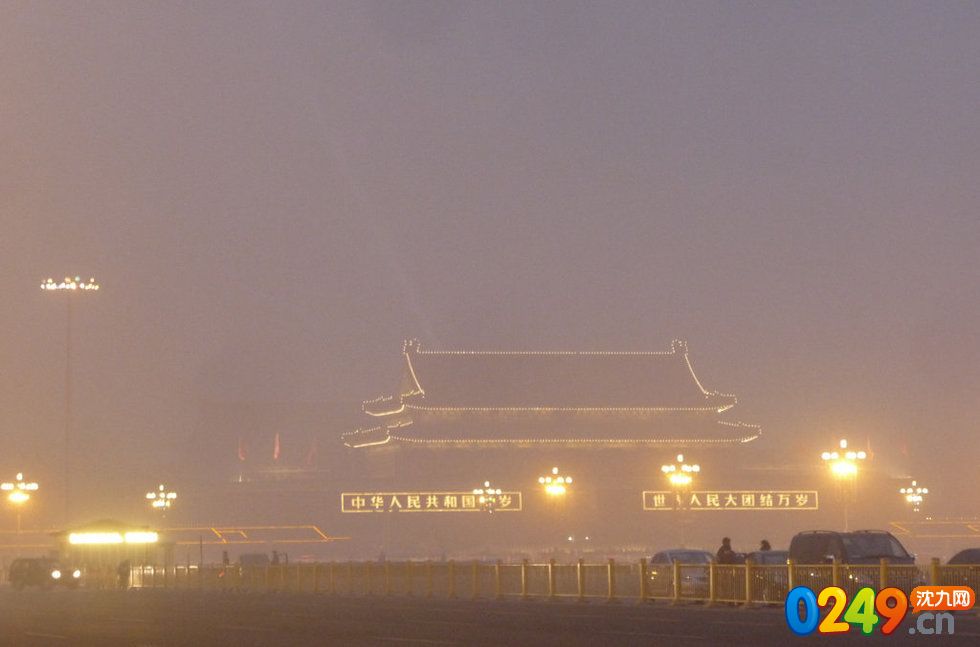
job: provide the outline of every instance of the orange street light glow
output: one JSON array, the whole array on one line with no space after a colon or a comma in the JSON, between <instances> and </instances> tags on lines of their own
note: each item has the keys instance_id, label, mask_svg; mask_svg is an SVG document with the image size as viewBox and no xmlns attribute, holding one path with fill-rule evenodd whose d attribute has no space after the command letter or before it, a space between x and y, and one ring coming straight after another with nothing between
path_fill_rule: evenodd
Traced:
<instances>
[{"instance_id":1,"label":"orange street light glow","mask_svg":"<svg viewBox=\"0 0 980 647\"><path fill-rule=\"evenodd\" d=\"M69 538L69 543L73 545L96 545L131 544L144 544L155 543L159 540L158 533L151 531L132 531L124 533L114 532L94 532L70 533Z\"/></svg>"},{"instance_id":2,"label":"orange street light glow","mask_svg":"<svg viewBox=\"0 0 980 647\"><path fill-rule=\"evenodd\" d=\"M677 486L685 486L690 484L693 480L691 476L687 473L683 473L673 472L668 477L671 484Z\"/></svg>"},{"instance_id":3,"label":"orange street light glow","mask_svg":"<svg viewBox=\"0 0 980 647\"><path fill-rule=\"evenodd\" d=\"M559 467L553 467L550 475L539 477L538 480L539 484L543 485L546 493L550 496L561 496L567 494L567 486L572 483L572 477L559 475Z\"/></svg>"},{"instance_id":4,"label":"orange street light glow","mask_svg":"<svg viewBox=\"0 0 980 647\"><path fill-rule=\"evenodd\" d=\"M867 456L866 451L854 451L848 449L848 443L846 439L839 440L839 451L826 451L821 454L821 459L829 464L830 469L833 475L838 478L848 478L856 476L858 472L858 462L866 460Z\"/></svg>"},{"instance_id":5,"label":"orange street light glow","mask_svg":"<svg viewBox=\"0 0 980 647\"><path fill-rule=\"evenodd\" d=\"M700 472L700 464L690 464L684 463L684 454L678 454L676 458L678 464L666 464L661 466L661 470L672 485L679 488L689 486L693 481L694 475Z\"/></svg>"}]
</instances>

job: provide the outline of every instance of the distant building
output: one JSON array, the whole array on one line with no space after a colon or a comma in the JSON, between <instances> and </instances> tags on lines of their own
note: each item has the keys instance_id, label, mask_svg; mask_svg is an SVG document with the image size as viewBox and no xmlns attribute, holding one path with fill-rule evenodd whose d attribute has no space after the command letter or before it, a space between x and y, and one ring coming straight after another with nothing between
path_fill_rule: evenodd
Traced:
<instances>
[{"instance_id":1,"label":"distant building","mask_svg":"<svg viewBox=\"0 0 980 647\"><path fill-rule=\"evenodd\" d=\"M402 370L391 391L362 404L362 425L341 434L347 457L345 468L333 473L346 513L335 531L353 538L352 544L427 556L469 550L476 554L559 546L581 553L590 547L642 545L658 541L675 541L676 515L643 511L643 490L664 490L668 484L661 467L683 453L706 468L698 475L697 486L754 487L758 479L737 474L753 453L743 450L761 434L758 426L730 419L736 396L707 389L694 372L685 341L674 341L666 352L496 352L423 350L416 340L404 343ZM445 507L432 493L473 491L487 481L521 499L520 514L493 515L493 521L468 515L425 515L428 501L434 510ZM575 479L564 495L550 498L540 480L557 468ZM725 522L710 515L698 521ZM420 514L411 514L412 501Z\"/></svg>"},{"instance_id":2,"label":"distant building","mask_svg":"<svg viewBox=\"0 0 980 647\"><path fill-rule=\"evenodd\" d=\"M675 340L666 352L475 352L422 350L417 340L403 344L404 368L395 391L363 403L366 424L342 436L347 447L365 449L387 445L490 448L521 447L573 448L656 447L677 449L747 443L759 437L759 426L728 420L726 414L736 403L736 396L707 390L693 371L685 341Z\"/></svg>"}]
</instances>

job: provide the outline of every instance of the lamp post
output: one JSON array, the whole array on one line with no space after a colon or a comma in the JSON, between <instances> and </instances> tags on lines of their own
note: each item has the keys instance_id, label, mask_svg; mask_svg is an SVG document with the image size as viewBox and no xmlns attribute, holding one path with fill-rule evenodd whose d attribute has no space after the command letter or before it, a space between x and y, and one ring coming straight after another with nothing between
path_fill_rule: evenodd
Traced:
<instances>
[{"instance_id":1,"label":"lamp post","mask_svg":"<svg viewBox=\"0 0 980 647\"><path fill-rule=\"evenodd\" d=\"M164 513L175 504L177 493L173 491L168 491L161 483L156 491L147 492L145 496L153 509Z\"/></svg>"},{"instance_id":2,"label":"lamp post","mask_svg":"<svg viewBox=\"0 0 980 647\"><path fill-rule=\"evenodd\" d=\"M834 451L826 451L821 454L822 460L829 466L831 473L838 483L840 497L842 502L844 521L844 530L848 531L849 527L848 518L848 506L849 500L853 495L860 462L866 460L867 454L863 451L855 451L848 449L848 442L845 438L839 441L839 449Z\"/></svg>"},{"instance_id":3,"label":"lamp post","mask_svg":"<svg viewBox=\"0 0 980 647\"><path fill-rule=\"evenodd\" d=\"M73 294L99 290L100 286L92 277L86 282L78 276L73 277L65 277L63 281L57 283L50 277L40 285L42 291L55 293L66 292L66 346L65 375L64 452L65 524L69 521L71 508L71 453L72 407L72 312Z\"/></svg>"},{"instance_id":4,"label":"lamp post","mask_svg":"<svg viewBox=\"0 0 980 647\"><path fill-rule=\"evenodd\" d=\"M17 473L15 481L0 483L0 491L8 492L7 497L8 502L13 505L16 511L16 523L17 533L21 533L21 512L23 505L32 498L30 493L38 490L38 484L35 482L24 482L23 473Z\"/></svg>"},{"instance_id":5,"label":"lamp post","mask_svg":"<svg viewBox=\"0 0 980 647\"><path fill-rule=\"evenodd\" d=\"M674 507L678 514L681 533L681 546L685 544L685 519L683 513L686 506L682 501L681 495L692 486L695 475L700 473L700 464L689 464L685 462L683 454L677 454L675 463L662 465L661 470L670 483L671 490L674 495Z\"/></svg>"},{"instance_id":6,"label":"lamp post","mask_svg":"<svg viewBox=\"0 0 980 647\"><path fill-rule=\"evenodd\" d=\"M918 513L925 497L929 492L928 488L919 486L916 480L912 480L910 487L904 487L899 489L900 494L904 495L905 501L910 504L914 513Z\"/></svg>"},{"instance_id":7,"label":"lamp post","mask_svg":"<svg viewBox=\"0 0 980 647\"><path fill-rule=\"evenodd\" d=\"M546 497L553 502L554 506L553 510L557 522L564 528L568 528L567 511L565 504L568 490L573 481L571 476L561 474L558 467L553 467L548 474L538 478L538 483L542 486ZM574 539L572 535L568 535L568 541L571 543Z\"/></svg>"},{"instance_id":8,"label":"lamp post","mask_svg":"<svg viewBox=\"0 0 980 647\"><path fill-rule=\"evenodd\" d=\"M477 501L481 509L491 514L493 513L495 508L502 493L501 489L492 487L490 481L485 481L482 488L477 488L473 490L473 494L477 497Z\"/></svg>"}]
</instances>

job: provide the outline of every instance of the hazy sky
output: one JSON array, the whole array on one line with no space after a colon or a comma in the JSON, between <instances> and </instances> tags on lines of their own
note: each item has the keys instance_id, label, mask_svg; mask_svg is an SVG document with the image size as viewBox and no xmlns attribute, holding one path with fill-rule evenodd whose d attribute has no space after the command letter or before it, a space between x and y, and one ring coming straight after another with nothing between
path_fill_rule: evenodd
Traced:
<instances>
[{"instance_id":1,"label":"hazy sky","mask_svg":"<svg viewBox=\"0 0 980 647\"><path fill-rule=\"evenodd\" d=\"M27 462L45 475L61 432L65 315L60 296L39 291L40 280L69 272L98 277L104 288L76 308L77 426L90 460L117 462L136 473L178 454L204 402L242 400L326 402L340 422L324 421L323 438L336 438L364 400L392 388L403 338L416 337L432 349L667 350L672 337L686 338L704 384L740 395L735 418L763 425L768 443L803 461L840 434L869 439L884 461L953 486L957 466L977 485L980 331L980 5L974 2L708 3L541 2L161 3L4 2L0 10L0 431L4 474Z\"/></svg>"}]
</instances>

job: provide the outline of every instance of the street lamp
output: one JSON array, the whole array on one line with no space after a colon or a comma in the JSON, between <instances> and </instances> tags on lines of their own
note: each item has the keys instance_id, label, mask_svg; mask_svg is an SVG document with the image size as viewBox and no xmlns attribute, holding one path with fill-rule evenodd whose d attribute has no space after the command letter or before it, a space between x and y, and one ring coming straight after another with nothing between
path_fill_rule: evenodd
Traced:
<instances>
[{"instance_id":1,"label":"street lamp","mask_svg":"<svg viewBox=\"0 0 980 647\"><path fill-rule=\"evenodd\" d=\"M867 459L866 451L855 451L848 449L848 441L842 438L839 442L839 449L834 451L826 451L821 454L822 460L828 465L833 476L838 480L843 508L844 520L844 530L848 531L848 503L854 488L860 462Z\"/></svg>"},{"instance_id":2,"label":"street lamp","mask_svg":"<svg viewBox=\"0 0 980 647\"><path fill-rule=\"evenodd\" d=\"M568 528L569 524L567 517L566 500L566 495L573 480L571 476L561 474L558 467L553 467L548 474L538 478L538 482L543 488L546 496L552 503L557 523L564 528ZM568 541L570 542L574 541L574 536L569 534Z\"/></svg>"},{"instance_id":3,"label":"street lamp","mask_svg":"<svg viewBox=\"0 0 980 647\"><path fill-rule=\"evenodd\" d=\"M167 491L164 485L159 484L157 491L151 491L146 493L146 498L149 502L152 508L164 512L170 508L174 504L177 497L177 493L173 491Z\"/></svg>"},{"instance_id":4,"label":"street lamp","mask_svg":"<svg viewBox=\"0 0 980 647\"><path fill-rule=\"evenodd\" d=\"M681 493L692 485L695 475L700 473L700 464L689 464L685 462L683 454L677 454L675 463L662 465L661 470L669 482L674 496L674 508L677 513L681 537L680 536L681 546L685 545L685 520L683 512L685 506L681 499Z\"/></svg>"},{"instance_id":5,"label":"street lamp","mask_svg":"<svg viewBox=\"0 0 980 647\"><path fill-rule=\"evenodd\" d=\"M72 310L73 294L100 290L100 285L92 278L85 282L79 276L65 277L63 281L57 282L50 277L39 286L43 292L67 293L66 302L66 346L65 379L64 480L65 490L65 522L67 523L70 516L71 506L71 457L72 401Z\"/></svg>"},{"instance_id":6,"label":"street lamp","mask_svg":"<svg viewBox=\"0 0 980 647\"><path fill-rule=\"evenodd\" d=\"M916 480L911 480L911 486L900 488L899 492L903 495L905 499L912 507L913 512L918 513L925 497L929 492L928 488L918 486Z\"/></svg>"},{"instance_id":7,"label":"street lamp","mask_svg":"<svg viewBox=\"0 0 980 647\"><path fill-rule=\"evenodd\" d=\"M572 477L560 475L558 467L553 467L550 474L538 478L539 484L543 485L547 495L554 497L559 497L567 494L567 488L572 482Z\"/></svg>"},{"instance_id":8,"label":"street lamp","mask_svg":"<svg viewBox=\"0 0 980 647\"><path fill-rule=\"evenodd\" d=\"M0 491L8 492L7 497L8 502L14 506L16 510L17 533L21 533L21 511L22 507L31 497L30 493L38 490L38 484L35 482L24 482L23 473L17 473L15 481L0 483Z\"/></svg>"},{"instance_id":9,"label":"street lamp","mask_svg":"<svg viewBox=\"0 0 980 647\"><path fill-rule=\"evenodd\" d=\"M498 498L502 493L501 489L492 487L489 481L485 481L482 488L473 489L473 494L478 497L477 500L482 510L492 514L498 502Z\"/></svg>"}]
</instances>

